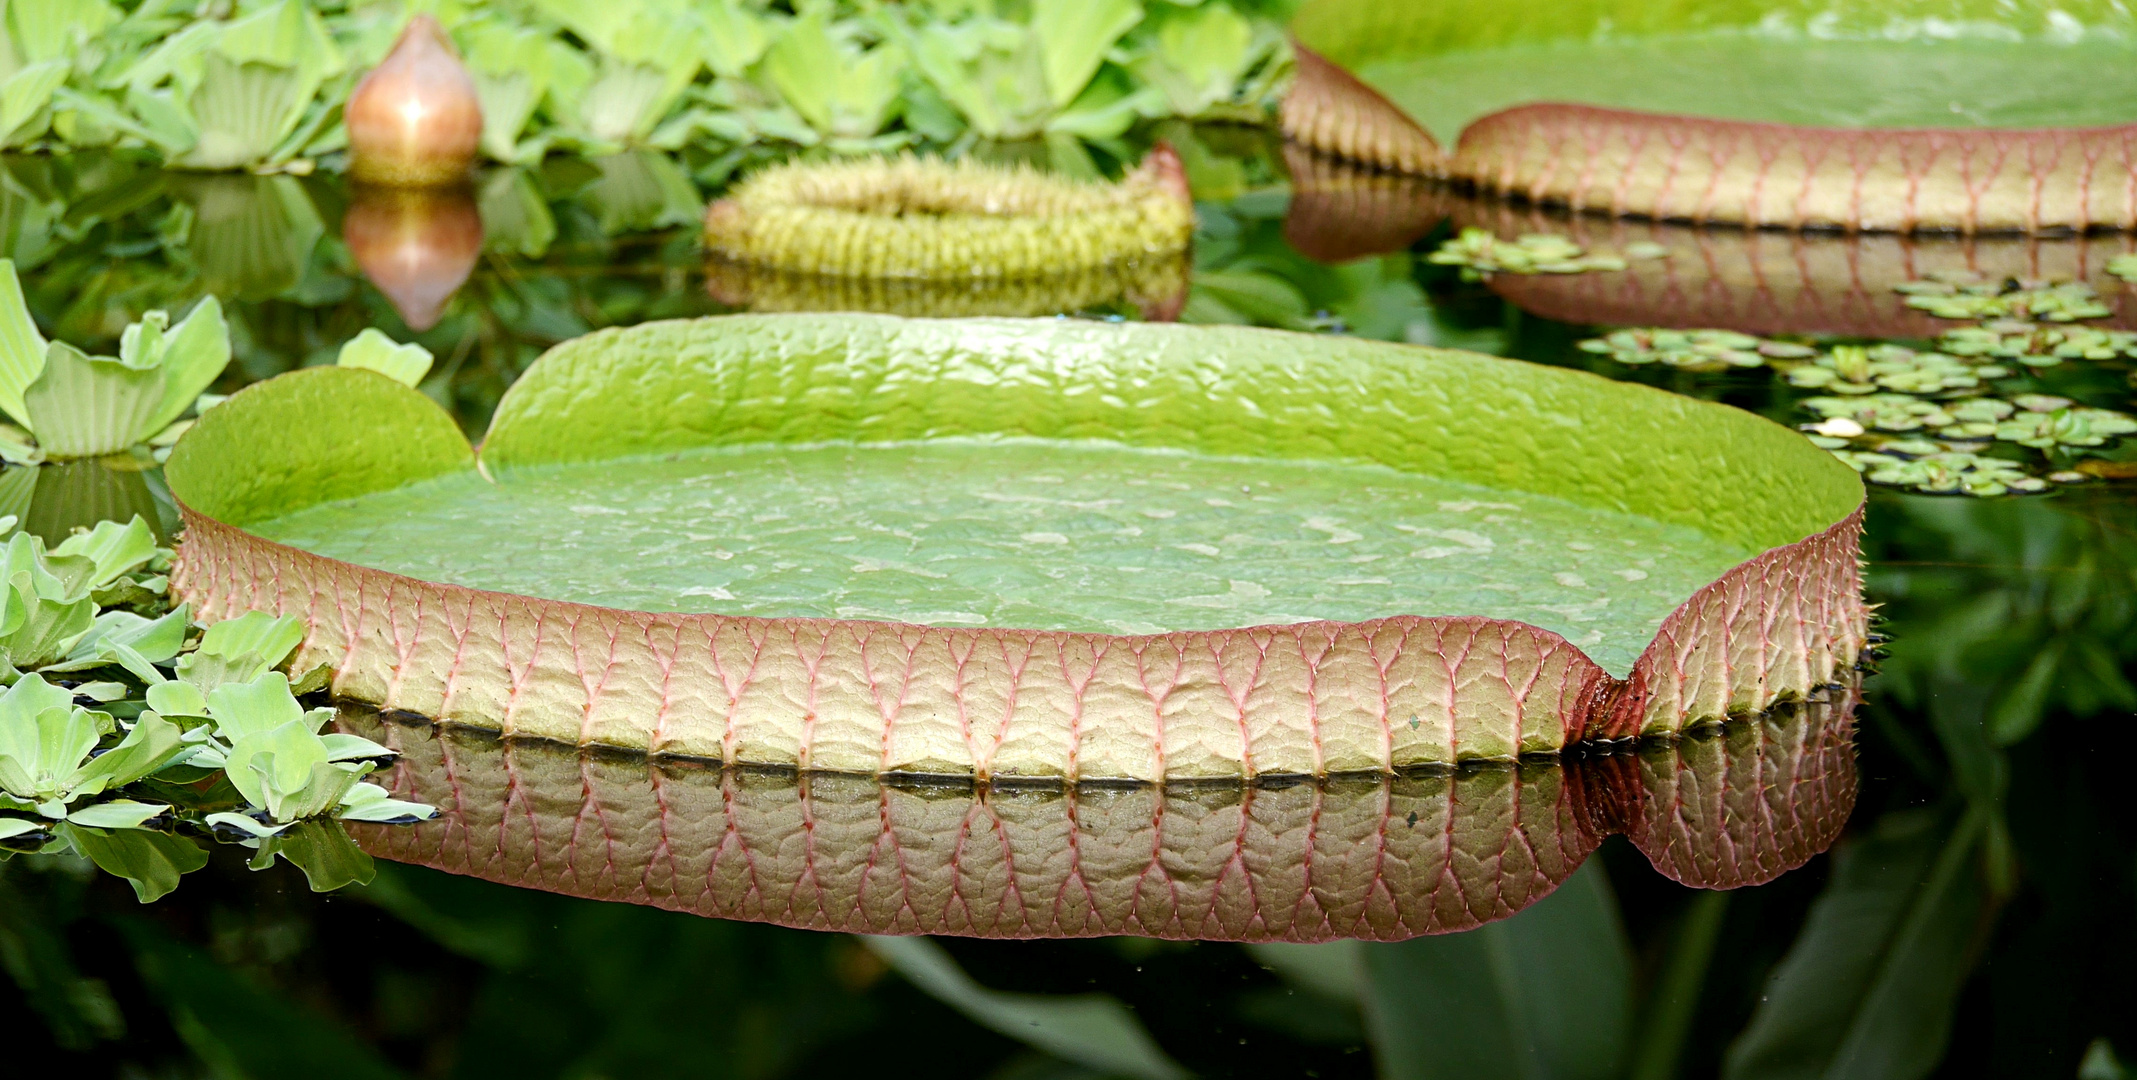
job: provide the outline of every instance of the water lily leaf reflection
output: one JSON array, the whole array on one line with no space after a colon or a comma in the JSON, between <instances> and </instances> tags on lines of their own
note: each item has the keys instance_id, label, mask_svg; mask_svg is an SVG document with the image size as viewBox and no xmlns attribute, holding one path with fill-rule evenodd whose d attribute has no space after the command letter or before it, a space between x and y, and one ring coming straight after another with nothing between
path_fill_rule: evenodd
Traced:
<instances>
[{"instance_id":1,"label":"water lily leaf reflection","mask_svg":"<svg viewBox=\"0 0 2137 1080\"><path fill-rule=\"evenodd\" d=\"M344 708L336 726L399 751L387 782L395 797L439 805L442 819L410 829L350 826L372 855L548 891L805 928L875 934L929 933L1012 938L1117 935L1257 941L1394 940L1472 928L1528 907L1567 880L1608 833L1622 830L1669 876L1717 889L1766 882L1831 844L1853 805L1852 694L1834 702L1777 712L1674 739L1569 756L1564 762L1502 763L1380 777L1175 785L979 786L942 777L893 779L717 766L571 748L388 720L376 713Z\"/></svg>"}]
</instances>

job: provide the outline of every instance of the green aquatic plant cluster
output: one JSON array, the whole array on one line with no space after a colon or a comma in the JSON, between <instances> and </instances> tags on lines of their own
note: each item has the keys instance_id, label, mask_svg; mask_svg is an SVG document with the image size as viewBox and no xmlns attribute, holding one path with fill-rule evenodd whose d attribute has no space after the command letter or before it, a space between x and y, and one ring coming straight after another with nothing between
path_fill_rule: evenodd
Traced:
<instances>
[{"instance_id":1,"label":"green aquatic plant cluster","mask_svg":"<svg viewBox=\"0 0 2137 1080\"><path fill-rule=\"evenodd\" d=\"M0 815L0 856L72 852L131 882L143 902L162 896L209 858L200 839L239 843L257 851L251 865L262 870L280 856L299 866L322 891L368 876L368 859L333 822L413 822L435 816L432 808L396 800L364 778L393 752L358 736L320 733L333 710L306 710L295 695L324 686L324 668L302 673L295 684L280 670L303 637L299 620L256 612L199 628L186 605L168 598L169 550L157 547L148 525L138 517L125 525L107 521L47 549L40 538L16 530L0 550L5 593L0 603Z\"/></svg>"},{"instance_id":2,"label":"green aquatic plant cluster","mask_svg":"<svg viewBox=\"0 0 2137 1080\"><path fill-rule=\"evenodd\" d=\"M1764 366L1774 359L1793 359L1815 355L1815 350L1792 343L1768 340L1731 330L1705 329L1634 328L1615 331L1605 336L1580 342L1578 348L1632 366L1655 364L1696 372L1708 372L1736 368L1754 368Z\"/></svg>"},{"instance_id":3,"label":"green aquatic plant cluster","mask_svg":"<svg viewBox=\"0 0 2137 1080\"><path fill-rule=\"evenodd\" d=\"M1598 271L1626 270L1629 260L1667 257L1666 249L1650 242L1637 242L1626 247L1623 255L1589 251L1569 238L1553 234L1525 234L1511 241L1499 239L1490 230L1467 226L1428 257L1432 263L1462 267L1465 280L1476 280L1494 273L1520 274L1573 274Z\"/></svg>"},{"instance_id":4,"label":"green aquatic plant cluster","mask_svg":"<svg viewBox=\"0 0 2137 1080\"><path fill-rule=\"evenodd\" d=\"M212 296L205 298L174 327L167 312L152 311L124 331L117 356L92 356L62 341L46 341L30 316L12 260L0 259L0 408L18 427L0 429L0 455L15 463L115 454L143 441L168 445L183 428L179 420L223 370L230 358L230 345L220 303Z\"/></svg>"},{"instance_id":5,"label":"green aquatic plant cluster","mask_svg":"<svg viewBox=\"0 0 2137 1080\"><path fill-rule=\"evenodd\" d=\"M12 260L0 259L0 408L15 424L0 423L0 460L19 465L117 454L146 443L161 457L192 422L186 415L221 399L204 391L222 374L233 354L221 303L211 294L174 325L168 312L152 310L122 332L117 356L93 356L63 341L46 341L30 315ZM340 365L372 368L413 386L429 370L433 356L419 345L401 345L369 327L343 346L336 360Z\"/></svg>"},{"instance_id":6,"label":"green aquatic plant cluster","mask_svg":"<svg viewBox=\"0 0 2137 1080\"><path fill-rule=\"evenodd\" d=\"M712 143L734 152L756 145L875 151L972 139L1113 139L1141 119L1172 116L1262 118L1290 63L1273 4L1216 0L1192 6L1124 0L1035 0L1026 6L964 0L885 5L856 0L804 0L785 12L757 0L669 0L624 4L598 0L454 0L439 11L474 80L483 113L482 151L499 162L533 162L552 149L599 154L630 147ZM252 5L94 0L14 0L0 23L0 149L71 150L138 145L179 168L308 171L321 158L347 149L341 111L357 78L385 55L408 16L399 3L316 4L298 0Z\"/></svg>"},{"instance_id":7,"label":"green aquatic plant cluster","mask_svg":"<svg viewBox=\"0 0 2137 1080\"><path fill-rule=\"evenodd\" d=\"M1876 483L1935 493L1961 493L1982 496L2046 491L2058 484L2092 480L2080 462L2044 469L1987 452L1997 442L2063 456L2093 450L2137 431L2137 417L2113 410L2081 406L2069 397L2012 390L2028 372L2062 363L2066 356L2105 360L2127 355L2137 334L1996 320L1942 334L1933 350L1885 342L1816 346L1717 329L1629 328L1580 342L1578 348L1632 366L1659 364L1696 373L1772 366L1791 387L1815 392L1795 403L1818 418L1801 426L1813 441Z\"/></svg>"},{"instance_id":8,"label":"green aquatic plant cluster","mask_svg":"<svg viewBox=\"0 0 2137 1080\"><path fill-rule=\"evenodd\" d=\"M1924 279L1902 283L1894 289L1906 296L1906 305L1940 318L1971 320L2033 320L2062 323L2109 316L2114 312L2100 301L2096 290L2087 283L2010 278L1993 278L1974 271L1937 272Z\"/></svg>"},{"instance_id":9,"label":"green aquatic plant cluster","mask_svg":"<svg viewBox=\"0 0 2137 1080\"><path fill-rule=\"evenodd\" d=\"M1938 336L1938 350L1958 357L1989 357L2009 360L2034 368L2054 367L2067 359L2109 360L2137 356L2137 333L2070 325L2042 325L2022 320L1991 319L1978 326L1953 329Z\"/></svg>"}]
</instances>

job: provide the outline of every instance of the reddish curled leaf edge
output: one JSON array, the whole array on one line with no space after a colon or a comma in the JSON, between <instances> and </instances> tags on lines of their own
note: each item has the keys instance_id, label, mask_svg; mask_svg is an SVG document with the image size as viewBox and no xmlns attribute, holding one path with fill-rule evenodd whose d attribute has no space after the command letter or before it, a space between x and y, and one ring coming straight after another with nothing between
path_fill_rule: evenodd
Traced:
<instances>
[{"instance_id":1,"label":"reddish curled leaf edge","mask_svg":"<svg viewBox=\"0 0 2137 1080\"><path fill-rule=\"evenodd\" d=\"M1703 224L1883 232L2033 233L2137 228L2137 124L2071 128L1970 128L1860 129L1707 118L1558 102L1526 103L1479 118L1464 129L1452 153L1445 150L1399 108L1335 63L1294 42L1299 72L1280 113L1283 133L1308 148L1370 166L1447 180L1486 193L1584 212Z\"/></svg>"}]
</instances>

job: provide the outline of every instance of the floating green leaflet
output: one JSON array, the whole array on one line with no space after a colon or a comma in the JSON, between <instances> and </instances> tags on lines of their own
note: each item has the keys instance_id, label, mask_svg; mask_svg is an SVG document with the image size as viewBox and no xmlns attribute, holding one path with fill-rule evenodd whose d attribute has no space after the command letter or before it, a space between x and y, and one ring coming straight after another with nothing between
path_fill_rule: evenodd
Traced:
<instances>
[{"instance_id":1,"label":"floating green leaflet","mask_svg":"<svg viewBox=\"0 0 2137 1080\"><path fill-rule=\"evenodd\" d=\"M884 23L910 54L920 75L955 109L978 136L997 140L1027 139L1052 130L1091 138L1116 136L1136 119L1139 99L1098 75L1111 47L1144 16L1137 0L1035 0L1029 24L979 14L959 22L911 19L903 12L887 12Z\"/></svg>"},{"instance_id":2,"label":"floating green leaflet","mask_svg":"<svg viewBox=\"0 0 2137 1080\"><path fill-rule=\"evenodd\" d=\"M366 328L343 346L336 361L339 366L375 370L408 386L416 386L429 371L434 359L431 353L419 344L399 344L375 328Z\"/></svg>"},{"instance_id":3,"label":"floating green leaflet","mask_svg":"<svg viewBox=\"0 0 2137 1080\"><path fill-rule=\"evenodd\" d=\"M2019 320L1996 319L1975 327L1962 327L1946 332L1938 338L1938 349L1956 356L2010 359L2034 368L2055 366L2067 359L2109 360L2137 354L2137 333L2068 325L2042 325Z\"/></svg>"},{"instance_id":4,"label":"floating green leaflet","mask_svg":"<svg viewBox=\"0 0 2137 1080\"><path fill-rule=\"evenodd\" d=\"M1637 366L1659 362L1667 366L1696 371L1717 371L1732 367L1746 368L1764 366L1771 358L1794 358L1812 355L1816 352L1808 347L1767 340L1733 331L1714 329L1677 330L1662 328L1638 328L1617 331L1603 337L1581 341L1578 347L1584 351L1601 354L1621 363Z\"/></svg>"},{"instance_id":5,"label":"floating green leaflet","mask_svg":"<svg viewBox=\"0 0 2137 1080\"><path fill-rule=\"evenodd\" d=\"M1892 344L1866 346L1838 346L1809 362L1789 369L1786 377L1792 385L1846 395L1865 395L1885 391L1910 394L1933 394L1977 388L1983 380L2010 376L2010 369L1979 357L1965 358L1933 351L1919 351Z\"/></svg>"},{"instance_id":6,"label":"floating green leaflet","mask_svg":"<svg viewBox=\"0 0 2137 1080\"><path fill-rule=\"evenodd\" d=\"M211 625L202 636L198 649L177 660L177 677L207 693L226 683L250 683L285 661L303 639L303 624L293 617L277 617L255 611Z\"/></svg>"},{"instance_id":7,"label":"floating green leaflet","mask_svg":"<svg viewBox=\"0 0 2137 1080\"><path fill-rule=\"evenodd\" d=\"M56 458L94 457L118 452L156 436L184 413L223 370L230 358L230 344L219 302L212 296L202 300L176 328L170 328L167 312L151 312L123 333L119 357L93 357L63 342L42 342L23 304L11 262L0 260L0 405L19 392L19 412L10 412L33 435L44 454ZM41 346L42 358L32 361L13 350ZM18 389L13 381L28 376Z\"/></svg>"},{"instance_id":8,"label":"floating green leaflet","mask_svg":"<svg viewBox=\"0 0 2137 1080\"><path fill-rule=\"evenodd\" d=\"M594 47L597 61L593 81L575 92L554 94L554 99L575 108L572 134L594 147L612 149L643 141L676 103L704 65L706 30L690 6L673 0L646 4L620 4L602 0L538 0L535 6Z\"/></svg>"},{"instance_id":9,"label":"floating green leaflet","mask_svg":"<svg viewBox=\"0 0 2137 1080\"><path fill-rule=\"evenodd\" d=\"M1667 253L1654 244L1629 244L1624 256L1588 251L1568 238L1550 234L1526 234L1513 241L1500 240L1486 228L1468 227L1428 257L1431 263L1462 267L1465 280L1475 280L1493 273L1530 274L1566 274L1626 269L1627 259L1663 258Z\"/></svg>"},{"instance_id":10,"label":"floating green leaflet","mask_svg":"<svg viewBox=\"0 0 2137 1080\"><path fill-rule=\"evenodd\" d=\"M1990 280L1970 271L1935 275L1928 279L1896 285L1894 290L1906 295L1906 305L1940 318L1977 320L1994 319L2040 320L2057 323L2110 316L2113 310L2099 302L2096 291L2086 283L2006 279Z\"/></svg>"},{"instance_id":11,"label":"floating green leaflet","mask_svg":"<svg viewBox=\"0 0 2137 1080\"><path fill-rule=\"evenodd\" d=\"M121 799L83 806L73 805L137 780L163 767L182 752L179 728L153 713L143 713L114 745L92 757L105 738L118 732L112 716L74 705L73 692L50 685L36 674L24 675L0 697L0 810L32 813L50 821L65 820L98 828L138 828L170 807Z\"/></svg>"},{"instance_id":12,"label":"floating green leaflet","mask_svg":"<svg viewBox=\"0 0 2137 1080\"><path fill-rule=\"evenodd\" d=\"M1281 51L1282 41L1272 26L1258 25L1227 6L1205 3L1198 7L1176 8L1164 4L1152 19L1158 25L1128 63L1128 69L1162 95L1169 115L1192 118L1213 114L1220 106L1233 105L1252 72Z\"/></svg>"}]
</instances>

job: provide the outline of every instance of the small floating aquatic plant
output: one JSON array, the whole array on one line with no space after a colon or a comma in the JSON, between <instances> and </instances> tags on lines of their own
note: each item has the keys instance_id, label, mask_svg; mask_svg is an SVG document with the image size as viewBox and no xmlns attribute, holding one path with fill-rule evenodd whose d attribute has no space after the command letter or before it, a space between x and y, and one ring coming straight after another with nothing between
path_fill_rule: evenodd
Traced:
<instances>
[{"instance_id":1,"label":"small floating aquatic plant","mask_svg":"<svg viewBox=\"0 0 2137 1080\"><path fill-rule=\"evenodd\" d=\"M0 259L0 408L16 425L0 424L0 458L17 465L115 455L144 444L162 454L193 422L185 416L220 399L205 393L231 360L231 345L220 303L212 295L201 300L174 326L168 313L153 310L123 332L118 356L91 356L64 342L45 340L30 316L11 260ZM430 353L416 345L397 346L376 329L368 329L344 346L337 361L344 366L373 367L411 383L429 369Z\"/></svg>"},{"instance_id":2,"label":"small floating aquatic plant","mask_svg":"<svg viewBox=\"0 0 2137 1080\"><path fill-rule=\"evenodd\" d=\"M1991 319L1979 326L1956 328L1945 332L1936 340L1939 350L1956 356L2007 359L2032 368L2053 367L2068 359L2108 360L2137 355L2137 333L2070 325L2043 325L2015 319Z\"/></svg>"},{"instance_id":3,"label":"small floating aquatic plant","mask_svg":"<svg viewBox=\"0 0 2137 1080\"><path fill-rule=\"evenodd\" d=\"M170 601L167 575L172 557L138 516L126 525L107 521L48 550L39 538L16 530L0 550L9 616L0 626L0 757L0 856L71 851L130 881L143 902L160 897L208 859L196 838L230 839L257 849L253 868L264 869L278 855L297 864L321 891L369 877L369 862L333 821L410 822L435 816L428 806L397 800L363 778L394 753L361 737L319 733L331 710L305 711L294 693L322 686L324 671L304 676L295 688L280 670L304 635L295 620L253 613L200 630L190 623L191 607Z\"/></svg>"},{"instance_id":4,"label":"small floating aquatic plant","mask_svg":"<svg viewBox=\"0 0 2137 1080\"><path fill-rule=\"evenodd\" d=\"M1641 243L1629 245L1623 255L1589 251L1565 237L1551 234L1525 234L1512 241L1499 239L1487 229L1469 227L1428 256L1431 263L1462 267L1465 280L1476 280L1493 273L1531 274L1568 274L1625 270L1628 260L1666 257L1666 251L1656 245Z\"/></svg>"},{"instance_id":5,"label":"small floating aquatic plant","mask_svg":"<svg viewBox=\"0 0 2137 1080\"><path fill-rule=\"evenodd\" d=\"M0 452L15 461L94 457L120 452L141 442L175 440L181 418L226 366L232 353L219 301L210 295L174 327L166 312L152 311L123 332L118 357L93 357L63 342L46 342L29 315L11 260L0 260L0 410L21 427L17 433L0 432Z\"/></svg>"},{"instance_id":6,"label":"small floating aquatic plant","mask_svg":"<svg viewBox=\"0 0 2137 1080\"><path fill-rule=\"evenodd\" d=\"M1772 359L1813 356L1816 351L1807 347L1720 329L1677 330L1665 328L1635 328L1615 331L1600 338L1584 340L1577 346L1584 351L1600 354L1623 364L1637 366L1658 363L1671 367L1695 371L1716 371L1731 368L1752 368L1764 366Z\"/></svg>"},{"instance_id":7,"label":"small floating aquatic plant","mask_svg":"<svg viewBox=\"0 0 2137 1080\"><path fill-rule=\"evenodd\" d=\"M1990 279L1972 272L1960 272L1897 285L1894 290L1906 295L1906 305L1940 318L1971 320L2036 320L2059 323L2107 317L2115 312L2100 302L2096 290L2085 282L2056 282L2021 279Z\"/></svg>"},{"instance_id":8,"label":"small floating aquatic plant","mask_svg":"<svg viewBox=\"0 0 2137 1080\"><path fill-rule=\"evenodd\" d=\"M1180 159L1162 143L1118 183L1100 184L1044 175L1024 165L1006 169L964 158L954 162L909 156L826 163L793 162L765 169L740 182L729 196L712 204L704 217L707 249L726 259L798 273L858 277L952 280L1034 278L1177 255L1187 248L1194 229L1194 211Z\"/></svg>"},{"instance_id":9,"label":"small floating aquatic plant","mask_svg":"<svg viewBox=\"0 0 2137 1080\"><path fill-rule=\"evenodd\" d=\"M1824 349L1724 330L1625 329L1579 343L1579 348L1631 366L1658 362L1696 372L1771 365L1793 386L1818 392L1796 403L1820 419L1802 426L1807 436L1874 482L1935 493L1983 495L2036 492L2093 478L2081 469L2057 469L2044 479L2022 462L1981 453L1991 441L2061 453L2094 449L2137 431L2137 417L2113 410L2079 406L2068 397L2023 393L1998 398L1990 385L2063 360L2057 353L2106 359L2122 355L2135 335L2077 327L2047 326L2004 320L1949 332L1938 341L1947 351L1915 349L1894 343L1840 344Z\"/></svg>"}]
</instances>

